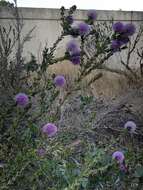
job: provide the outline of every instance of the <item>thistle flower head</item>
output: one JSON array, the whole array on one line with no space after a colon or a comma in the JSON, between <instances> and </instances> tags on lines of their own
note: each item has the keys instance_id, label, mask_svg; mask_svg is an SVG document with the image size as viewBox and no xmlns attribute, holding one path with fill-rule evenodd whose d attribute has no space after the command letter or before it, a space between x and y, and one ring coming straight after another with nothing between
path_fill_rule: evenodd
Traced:
<instances>
[{"instance_id":1,"label":"thistle flower head","mask_svg":"<svg viewBox=\"0 0 143 190\"><path fill-rule=\"evenodd\" d=\"M67 45L67 50L70 54L74 54L79 51L80 51L80 48L78 44L75 40L72 40L68 42Z\"/></svg>"},{"instance_id":2,"label":"thistle flower head","mask_svg":"<svg viewBox=\"0 0 143 190\"><path fill-rule=\"evenodd\" d=\"M73 55L70 57L70 61L75 65L79 65L80 63L80 56L78 55Z\"/></svg>"},{"instance_id":3,"label":"thistle flower head","mask_svg":"<svg viewBox=\"0 0 143 190\"><path fill-rule=\"evenodd\" d=\"M54 124L50 123L45 124L42 128L42 133L48 136L49 137L53 137L57 132L57 128Z\"/></svg>"},{"instance_id":4,"label":"thistle flower head","mask_svg":"<svg viewBox=\"0 0 143 190\"><path fill-rule=\"evenodd\" d=\"M66 21L70 24L74 23L73 22L73 16L72 15L68 15L66 18Z\"/></svg>"},{"instance_id":5,"label":"thistle flower head","mask_svg":"<svg viewBox=\"0 0 143 190\"><path fill-rule=\"evenodd\" d=\"M114 31L114 32L121 33L123 32L124 28L124 24L121 22L118 22L114 23L112 27Z\"/></svg>"},{"instance_id":6,"label":"thistle flower head","mask_svg":"<svg viewBox=\"0 0 143 190\"><path fill-rule=\"evenodd\" d=\"M131 23L129 23L125 25L124 28L124 34L128 36L132 36L136 31L135 25Z\"/></svg>"},{"instance_id":7,"label":"thistle flower head","mask_svg":"<svg viewBox=\"0 0 143 190\"><path fill-rule=\"evenodd\" d=\"M82 22L78 24L79 35L80 34L82 36L88 34L90 32L90 28L89 25L84 22Z\"/></svg>"},{"instance_id":8,"label":"thistle flower head","mask_svg":"<svg viewBox=\"0 0 143 190\"><path fill-rule=\"evenodd\" d=\"M42 157L46 154L46 150L43 148L38 148L37 153L38 156Z\"/></svg>"},{"instance_id":9,"label":"thistle flower head","mask_svg":"<svg viewBox=\"0 0 143 190\"><path fill-rule=\"evenodd\" d=\"M22 107L24 107L28 105L29 101L29 100L28 96L24 93L19 93L15 96L15 100L17 104L18 105Z\"/></svg>"},{"instance_id":10,"label":"thistle flower head","mask_svg":"<svg viewBox=\"0 0 143 190\"><path fill-rule=\"evenodd\" d=\"M96 20L97 16L97 14L95 10L89 10L87 14L88 18L92 20Z\"/></svg>"},{"instance_id":11,"label":"thistle flower head","mask_svg":"<svg viewBox=\"0 0 143 190\"><path fill-rule=\"evenodd\" d=\"M121 151L117 151L113 153L112 156L113 160L114 159L118 161L116 162L123 163L124 159L125 159L124 155Z\"/></svg>"},{"instance_id":12,"label":"thistle flower head","mask_svg":"<svg viewBox=\"0 0 143 190\"><path fill-rule=\"evenodd\" d=\"M137 127L135 123L132 121L127 121L124 126L125 130L126 129L131 133L135 133Z\"/></svg>"},{"instance_id":13,"label":"thistle flower head","mask_svg":"<svg viewBox=\"0 0 143 190\"><path fill-rule=\"evenodd\" d=\"M119 50L119 48L120 48L122 44L121 41L117 40L113 40L111 43L111 49L113 49L115 51Z\"/></svg>"},{"instance_id":14,"label":"thistle flower head","mask_svg":"<svg viewBox=\"0 0 143 190\"><path fill-rule=\"evenodd\" d=\"M54 84L58 87L64 87L66 83L66 81L64 77L65 76L59 75L55 77L54 80Z\"/></svg>"}]
</instances>

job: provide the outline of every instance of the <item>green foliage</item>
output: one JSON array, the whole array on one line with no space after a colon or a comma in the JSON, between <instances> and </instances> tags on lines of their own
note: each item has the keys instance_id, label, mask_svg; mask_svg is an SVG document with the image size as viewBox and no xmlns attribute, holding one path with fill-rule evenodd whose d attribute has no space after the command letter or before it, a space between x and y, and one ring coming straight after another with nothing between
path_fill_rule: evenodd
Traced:
<instances>
[{"instance_id":1,"label":"green foliage","mask_svg":"<svg viewBox=\"0 0 143 190\"><path fill-rule=\"evenodd\" d=\"M83 105L86 105L92 102L93 98L92 96L81 96L83 95L79 96L82 98L80 98Z\"/></svg>"},{"instance_id":2,"label":"green foliage","mask_svg":"<svg viewBox=\"0 0 143 190\"><path fill-rule=\"evenodd\" d=\"M27 72L29 73L30 71L33 72L38 70L39 66L37 63L37 61L34 55L32 54L31 53L31 58L29 62L28 61L26 65L24 65L24 66Z\"/></svg>"},{"instance_id":3,"label":"green foliage","mask_svg":"<svg viewBox=\"0 0 143 190\"><path fill-rule=\"evenodd\" d=\"M129 152L128 150L126 153L126 161L129 167L129 172L125 173L119 170L119 166L114 162L112 161L111 157L110 148L99 148L94 144L83 139L79 142L74 144L71 142L74 140L68 140L65 147L63 136L55 138L54 139L45 141L45 144L41 144L40 136L33 139L33 134L37 133L35 130L36 126L29 126L29 130L25 131L25 132L21 138L21 146L17 148L22 151L18 151L14 158L9 159L9 156L5 162L4 167L0 169L2 169L1 182L2 184L1 189L7 189L11 188L15 190L16 189L44 189L51 190L56 189L63 190L79 190L83 189L87 190L100 189L117 189L119 187L136 190L139 180L142 176L142 166L138 166L135 171L133 168L136 164L133 158L135 154L133 151ZM37 148L43 146L47 150L45 155L41 157L37 155ZM140 156L138 153L136 156Z\"/></svg>"}]
</instances>

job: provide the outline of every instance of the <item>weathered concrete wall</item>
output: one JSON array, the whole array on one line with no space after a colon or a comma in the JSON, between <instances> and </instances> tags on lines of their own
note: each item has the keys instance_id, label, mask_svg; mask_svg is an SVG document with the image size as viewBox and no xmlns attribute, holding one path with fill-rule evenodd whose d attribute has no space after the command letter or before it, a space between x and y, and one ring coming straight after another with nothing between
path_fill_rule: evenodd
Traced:
<instances>
[{"instance_id":1,"label":"weathered concrete wall","mask_svg":"<svg viewBox=\"0 0 143 190\"><path fill-rule=\"evenodd\" d=\"M26 34L31 28L36 27L33 33L33 37L30 43L27 43L25 47L25 53L26 55L29 51L35 54L38 54L39 50L43 48L47 42L47 46L51 46L52 44L60 34L61 29L60 22L60 11L57 9L53 9L33 8L20 8L20 13L23 18L24 23L23 34ZM102 11L97 11L98 17L97 21L109 21L113 18L116 21L122 21L129 22L132 20L138 27L143 21L143 12L138 12L118 11L108 11L100 10ZM7 24L11 24L11 20L13 20L14 19L11 13L7 11L3 8L0 8L0 23ZM80 21L86 19L87 11L88 10L77 10L75 16L75 20Z\"/></svg>"},{"instance_id":2,"label":"weathered concrete wall","mask_svg":"<svg viewBox=\"0 0 143 190\"><path fill-rule=\"evenodd\" d=\"M41 60L41 55L43 47L47 44L48 47L52 46L52 45L60 34L61 30L60 21L60 11L57 9L25 8L19 8L20 13L23 18L24 25L23 32L23 37L31 28L36 27L34 30L32 35L33 37L30 42L25 44L24 53L26 57L32 53L38 57L39 63ZM106 21L108 22L112 20L112 18L116 21L121 21L128 22L132 21L136 26L138 28L143 22L143 12L118 11L108 11L101 10L97 11L98 17L97 22L101 22ZM126 83L124 79L120 77L116 76L116 74L106 73L103 79L99 80L93 88L96 95L97 91L100 94L107 94L112 96L112 88L118 93L122 89L126 88ZM0 8L0 24L7 25L11 24L11 21L14 21L14 18L10 12L3 8ZM64 66L58 65L54 67L54 71L58 73L65 73L67 74L69 70L76 70L70 63L65 63ZM120 63L118 54L117 54L111 58L108 63L111 67L116 68L122 68ZM77 10L74 16L76 21L81 21L85 19L87 14L87 10ZM62 55L65 50L65 43L66 39L58 46L57 53L58 56ZM132 56L132 62L134 63L137 56ZM122 54L124 59L126 59L126 51ZM101 88L102 85L102 90Z\"/></svg>"}]
</instances>

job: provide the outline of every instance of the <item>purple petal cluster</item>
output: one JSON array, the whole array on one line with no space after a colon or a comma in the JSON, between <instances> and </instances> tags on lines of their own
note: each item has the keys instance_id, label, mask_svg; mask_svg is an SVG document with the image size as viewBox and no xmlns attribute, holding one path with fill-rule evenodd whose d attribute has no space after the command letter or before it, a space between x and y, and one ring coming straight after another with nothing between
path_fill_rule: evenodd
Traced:
<instances>
[{"instance_id":1,"label":"purple petal cluster","mask_svg":"<svg viewBox=\"0 0 143 190\"><path fill-rule=\"evenodd\" d=\"M38 156L42 157L46 154L46 150L43 148L38 148L37 153Z\"/></svg>"},{"instance_id":2,"label":"purple petal cluster","mask_svg":"<svg viewBox=\"0 0 143 190\"><path fill-rule=\"evenodd\" d=\"M115 23L114 23L112 27L113 27L114 33L115 31L116 36L114 36L114 40L112 41L111 48L112 50L113 48L114 52L118 51L119 49L122 45L126 45L129 41L129 37L133 35L135 33L136 29L134 25L132 23L124 24L121 22L117 22Z\"/></svg>"},{"instance_id":3,"label":"purple petal cluster","mask_svg":"<svg viewBox=\"0 0 143 190\"><path fill-rule=\"evenodd\" d=\"M28 96L24 93L19 93L15 96L15 100L17 104L18 105L22 107L24 107L28 105L29 101L29 100Z\"/></svg>"},{"instance_id":4,"label":"purple petal cluster","mask_svg":"<svg viewBox=\"0 0 143 190\"><path fill-rule=\"evenodd\" d=\"M67 45L67 51L71 54L75 54L80 51L80 48L78 44L75 40L72 40L68 42Z\"/></svg>"},{"instance_id":5,"label":"purple petal cluster","mask_svg":"<svg viewBox=\"0 0 143 190\"><path fill-rule=\"evenodd\" d=\"M78 55L73 55L70 57L70 61L75 65L79 65L80 63L80 56Z\"/></svg>"},{"instance_id":6,"label":"purple petal cluster","mask_svg":"<svg viewBox=\"0 0 143 190\"><path fill-rule=\"evenodd\" d=\"M57 130L57 126L51 123L49 123L45 124L42 128L42 133L48 136L48 137L52 137L56 134L58 129Z\"/></svg>"},{"instance_id":7,"label":"purple petal cluster","mask_svg":"<svg viewBox=\"0 0 143 190\"><path fill-rule=\"evenodd\" d=\"M118 39L116 39L112 40L111 45L111 49L115 52L119 50L122 45L126 45L129 41L129 38L125 36L122 36Z\"/></svg>"},{"instance_id":8,"label":"purple petal cluster","mask_svg":"<svg viewBox=\"0 0 143 190\"><path fill-rule=\"evenodd\" d=\"M136 129L137 128L136 123L135 123L132 121L127 121L124 126L125 130L126 129L131 133L135 133Z\"/></svg>"},{"instance_id":9,"label":"purple petal cluster","mask_svg":"<svg viewBox=\"0 0 143 190\"><path fill-rule=\"evenodd\" d=\"M61 75L59 75L55 77L54 80L54 84L58 87L64 87L66 83L65 77Z\"/></svg>"},{"instance_id":10,"label":"purple petal cluster","mask_svg":"<svg viewBox=\"0 0 143 190\"><path fill-rule=\"evenodd\" d=\"M112 159L116 160L119 165L120 172L121 171L125 173L127 172L127 168L125 162L125 157L123 153L124 152L118 151L114 152L112 155Z\"/></svg>"},{"instance_id":11,"label":"purple petal cluster","mask_svg":"<svg viewBox=\"0 0 143 190\"><path fill-rule=\"evenodd\" d=\"M122 42L116 39L117 40L113 40L111 43L111 49L114 51L118 51L122 44Z\"/></svg>"},{"instance_id":12,"label":"purple petal cluster","mask_svg":"<svg viewBox=\"0 0 143 190\"><path fill-rule=\"evenodd\" d=\"M81 64L80 63L80 47L79 46L75 40L71 40L67 45L67 50L69 54L70 58L70 61L75 65Z\"/></svg>"},{"instance_id":13,"label":"purple petal cluster","mask_svg":"<svg viewBox=\"0 0 143 190\"><path fill-rule=\"evenodd\" d=\"M124 24L121 22L118 22L114 23L112 27L114 31L115 32L121 34L123 34L127 36L131 36L135 33L136 29L134 25L135 24L130 23Z\"/></svg>"},{"instance_id":14,"label":"purple petal cluster","mask_svg":"<svg viewBox=\"0 0 143 190\"><path fill-rule=\"evenodd\" d=\"M124 24L121 22L117 22L113 24L112 29L113 27L114 32L121 33L124 31Z\"/></svg>"},{"instance_id":15,"label":"purple petal cluster","mask_svg":"<svg viewBox=\"0 0 143 190\"><path fill-rule=\"evenodd\" d=\"M92 20L96 20L97 16L97 14L95 10L89 10L87 14L88 18Z\"/></svg>"},{"instance_id":16,"label":"purple petal cluster","mask_svg":"<svg viewBox=\"0 0 143 190\"><path fill-rule=\"evenodd\" d=\"M122 164L125 158L124 155L121 151L117 151L112 154L112 158L116 160L117 162L121 164L121 162Z\"/></svg>"},{"instance_id":17,"label":"purple petal cluster","mask_svg":"<svg viewBox=\"0 0 143 190\"><path fill-rule=\"evenodd\" d=\"M72 24L74 20L72 15L68 15L66 18L66 20L68 24Z\"/></svg>"},{"instance_id":18,"label":"purple petal cluster","mask_svg":"<svg viewBox=\"0 0 143 190\"><path fill-rule=\"evenodd\" d=\"M123 32L128 36L132 36L136 31L136 29L134 25L135 24L129 23L124 26L124 31Z\"/></svg>"},{"instance_id":19,"label":"purple petal cluster","mask_svg":"<svg viewBox=\"0 0 143 190\"><path fill-rule=\"evenodd\" d=\"M79 35L80 34L82 36L87 35L90 31L90 26L84 22L82 22L78 24Z\"/></svg>"}]
</instances>

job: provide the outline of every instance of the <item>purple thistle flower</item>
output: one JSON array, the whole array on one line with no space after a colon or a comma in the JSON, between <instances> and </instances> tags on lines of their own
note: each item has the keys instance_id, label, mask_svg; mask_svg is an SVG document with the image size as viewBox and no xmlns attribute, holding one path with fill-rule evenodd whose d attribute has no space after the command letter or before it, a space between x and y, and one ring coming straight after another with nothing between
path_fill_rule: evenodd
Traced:
<instances>
[{"instance_id":1,"label":"purple thistle flower","mask_svg":"<svg viewBox=\"0 0 143 190\"><path fill-rule=\"evenodd\" d=\"M97 16L97 14L95 10L89 10L87 14L88 18L92 20L96 20Z\"/></svg>"},{"instance_id":2,"label":"purple thistle flower","mask_svg":"<svg viewBox=\"0 0 143 190\"><path fill-rule=\"evenodd\" d=\"M88 34L90 32L90 28L89 25L83 22L79 23L78 26L79 34L82 36Z\"/></svg>"},{"instance_id":3,"label":"purple thistle flower","mask_svg":"<svg viewBox=\"0 0 143 190\"><path fill-rule=\"evenodd\" d=\"M29 99L27 95L24 93L19 93L15 96L15 100L17 104L18 105L22 107L28 106L26 105L29 103Z\"/></svg>"},{"instance_id":4,"label":"purple thistle flower","mask_svg":"<svg viewBox=\"0 0 143 190\"><path fill-rule=\"evenodd\" d=\"M79 51L80 51L80 48L78 44L75 40L72 40L68 42L67 45L67 50L70 54L74 54Z\"/></svg>"},{"instance_id":5,"label":"purple thistle flower","mask_svg":"<svg viewBox=\"0 0 143 190\"><path fill-rule=\"evenodd\" d=\"M56 134L58 129L57 128L54 124L50 123L48 123L42 127L42 133L48 136L48 137L52 137Z\"/></svg>"},{"instance_id":6,"label":"purple thistle flower","mask_svg":"<svg viewBox=\"0 0 143 190\"><path fill-rule=\"evenodd\" d=\"M121 41L117 40L113 40L111 43L111 49L113 49L115 51L119 50L119 48L120 48L122 44Z\"/></svg>"},{"instance_id":7,"label":"purple thistle flower","mask_svg":"<svg viewBox=\"0 0 143 190\"><path fill-rule=\"evenodd\" d=\"M70 56L80 56L81 52L80 49L76 49L75 51L71 52L70 51Z\"/></svg>"},{"instance_id":8,"label":"purple thistle flower","mask_svg":"<svg viewBox=\"0 0 143 190\"><path fill-rule=\"evenodd\" d=\"M75 40L71 40L67 45L67 51L69 51L70 57L70 61L75 65L81 64L80 63L80 48Z\"/></svg>"},{"instance_id":9,"label":"purple thistle flower","mask_svg":"<svg viewBox=\"0 0 143 190\"><path fill-rule=\"evenodd\" d=\"M123 163L124 159L125 159L124 155L121 151L117 151L112 154L112 158L118 161L120 164Z\"/></svg>"},{"instance_id":10,"label":"purple thistle flower","mask_svg":"<svg viewBox=\"0 0 143 190\"><path fill-rule=\"evenodd\" d=\"M129 121L125 123L124 128L126 129L131 133L135 133L136 128L137 128L136 124L132 121Z\"/></svg>"},{"instance_id":11,"label":"purple thistle flower","mask_svg":"<svg viewBox=\"0 0 143 190\"><path fill-rule=\"evenodd\" d=\"M46 150L43 148L38 148L37 153L38 156L42 157L46 154Z\"/></svg>"},{"instance_id":12,"label":"purple thistle flower","mask_svg":"<svg viewBox=\"0 0 143 190\"><path fill-rule=\"evenodd\" d=\"M57 87L64 87L66 83L66 81L64 77L65 76L59 75L54 78L54 82Z\"/></svg>"},{"instance_id":13,"label":"purple thistle flower","mask_svg":"<svg viewBox=\"0 0 143 190\"><path fill-rule=\"evenodd\" d=\"M79 65L80 63L80 51L78 49L76 52L71 54L70 61L75 65Z\"/></svg>"},{"instance_id":14,"label":"purple thistle flower","mask_svg":"<svg viewBox=\"0 0 143 190\"><path fill-rule=\"evenodd\" d=\"M117 23L114 23L112 27L114 31L118 33L122 33L124 30L124 24L120 22L115 22Z\"/></svg>"},{"instance_id":15,"label":"purple thistle flower","mask_svg":"<svg viewBox=\"0 0 143 190\"><path fill-rule=\"evenodd\" d=\"M70 60L74 65L79 65L80 63L80 54L78 53L76 54L71 55Z\"/></svg>"},{"instance_id":16,"label":"purple thistle flower","mask_svg":"<svg viewBox=\"0 0 143 190\"><path fill-rule=\"evenodd\" d=\"M66 21L70 24L74 23L73 22L73 17L74 16L70 15L66 17Z\"/></svg>"},{"instance_id":17,"label":"purple thistle flower","mask_svg":"<svg viewBox=\"0 0 143 190\"><path fill-rule=\"evenodd\" d=\"M128 36L132 36L136 31L136 29L134 25L135 24L129 23L124 26L124 31L123 29L124 34Z\"/></svg>"}]
</instances>

